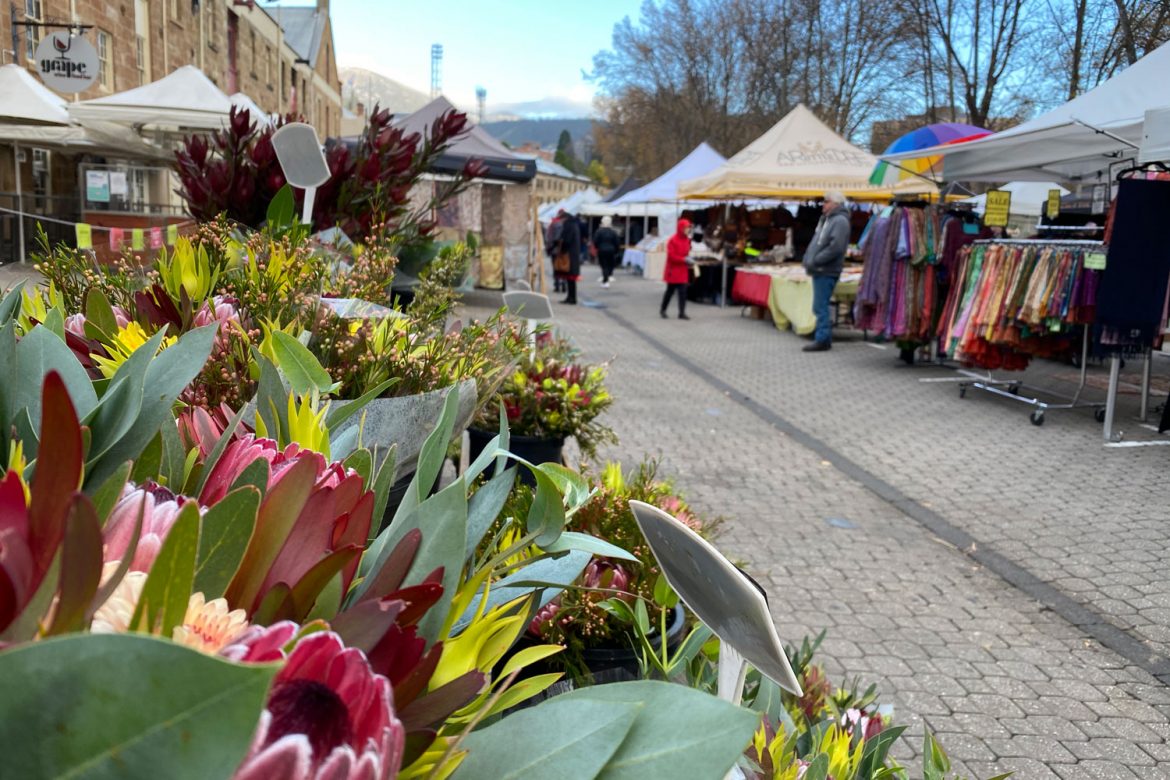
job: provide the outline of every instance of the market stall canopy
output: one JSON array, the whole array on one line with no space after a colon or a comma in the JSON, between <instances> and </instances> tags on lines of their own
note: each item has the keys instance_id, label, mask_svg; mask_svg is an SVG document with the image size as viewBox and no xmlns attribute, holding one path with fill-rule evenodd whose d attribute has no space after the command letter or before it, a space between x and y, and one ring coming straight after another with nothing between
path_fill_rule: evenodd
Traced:
<instances>
[{"instance_id":1,"label":"market stall canopy","mask_svg":"<svg viewBox=\"0 0 1170 780\"><path fill-rule=\"evenodd\" d=\"M1044 203L1048 200L1049 190L1056 189L1060 190L1062 196L1069 194L1069 191L1055 182L1014 182L995 188L1011 192L1010 211L1013 215L1032 217L1042 216ZM974 210L980 213L984 212L986 201L986 195L982 194L960 201L964 203L971 203Z\"/></svg>"},{"instance_id":2,"label":"market stall canopy","mask_svg":"<svg viewBox=\"0 0 1170 780\"><path fill-rule=\"evenodd\" d=\"M1143 130L1148 111L1170 106L1170 96L1166 84L1170 68L1170 46L1168 42L1131 66L1088 92L1046 113L1010 129L970 142L933 148L927 153L943 157L942 175L948 180L989 181L1019 180L1038 181L1074 181L1108 172L1110 164L1126 158L1136 157L1143 140ZM905 155L882 155L883 159L896 162L909 156L923 156L924 149Z\"/></svg>"},{"instance_id":3,"label":"market stall canopy","mask_svg":"<svg viewBox=\"0 0 1170 780\"><path fill-rule=\"evenodd\" d=\"M642 186L643 181L633 176L627 176L623 181L607 195L604 202L614 202L629 192Z\"/></svg>"},{"instance_id":4,"label":"market stall canopy","mask_svg":"<svg viewBox=\"0 0 1170 780\"><path fill-rule=\"evenodd\" d=\"M603 196L591 187L584 190L580 190L555 203L545 205L538 210L538 219L543 222L550 221L559 211L563 210L570 214L577 214L582 213L582 207L587 205L602 202Z\"/></svg>"},{"instance_id":5,"label":"market stall canopy","mask_svg":"<svg viewBox=\"0 0 1170 780\"><path fill-rule=\"evenodd\" d=\"M179 68L163 78L142 86L100 98L69 104L69 115L76 120L92 120L116 122L132 125L208 129L218 129L223 126L229 115L232 104L230 99L196 67L188 65Z\"/></svg>"},{"instance_id":6,"label":"market stall canopy","mask_svg":"<svg viewBox=\"0 0 1170 780\"><path fill-rule=\"evenodd\" d=\"M627 193L622 197L611 202L614 206L652 202L672 202L678 199L678 186L680 182L704 176L728 161L704 141L703 142L662 175L645 185Z\"/></svg>"},{"instance_id":7,"label":"market stall canopy","mask_svg":"<svg viewBox=\"0 0 1170 780\"><path fill-rule=\"evenodd\" d=\"M455 141L439 159L430 172L435 173L457 175L462 171L468 160L474 159L483 162L488 168L487 178L511 182L528 182L536 175L536 163L532 160L518 156L478 125L469 124L469 129L464 136ZM418 133L425 137L430 136L435 120L447 112L459 110L444 97L440 96L413 113L395 118L392 125L410 133Z\"/></svg>"},{"instance_id":8,"label":"market stall canopy","mask_svg":"<svg viewBox=\"0 0 1170 780\"><path fill-rule=\"evenodd\" d=\"M173 153L142 139L130 127L106 122L88 122L84 125L58 126L37 126L0 123L0 143L15 143L57 149L73 154L86 153L161 161L173 161Z\"/></svg>"},{"instance_id":9,"label":"market stall canopy","mask_svg":"<svg viewBox=\"0 0 1170 780\"><path fill-rule=\"evenodd\" d=\"M273 125L273 117L265 111L247 95L241 92L236 92L229 97L231 105L239 110L243 110L249 113L253 121L257 122L262 127Z\"/></svg>"},{"instance_id":10,"label":"market stall canopy","mask_svg":"<svg viewBox=\"0 0 1170 780\"><path fill-rule=\"evenodd\" d=\"M36 125L70 125L71 121L66 110L67 101L51 91L33 77L26 68L13 64L0 65L0 122Z\"/></svg>"},{"instance_id":11,"label":"market stall canopy","mask_svg":"<svg viewBox=\"0 0 1170 780\"><path fill-rule=\"evenodd\" d=\"M709 174L678 183L678 196L690 199L719 199L737 196L798 199L820 197L827 190L839 190L853 200L887 200L899 193L937 194L937 187L925 180L903 182L892 188L870 184L869 177L878 161L873 155L849 143L818 119L811 111L801 103L761 136Z\"/></svg>"}]
</instances>

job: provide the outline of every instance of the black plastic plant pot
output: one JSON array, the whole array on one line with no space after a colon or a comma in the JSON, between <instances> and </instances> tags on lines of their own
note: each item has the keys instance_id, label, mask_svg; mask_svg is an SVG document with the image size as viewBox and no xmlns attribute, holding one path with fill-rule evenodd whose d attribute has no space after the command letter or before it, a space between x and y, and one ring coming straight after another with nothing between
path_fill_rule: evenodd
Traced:
<instances>
[{"instance_id":1,"label":"black plastic plant pot","mask_svg":"<svg viewBox=\"0 0 1170 780\"><path fill-rule=\"evenodd\" d=\"M550 463L563 463L564 439L512 435L508 448L511 453L533 464ZM473 462L499 432L481 430L473 427L468 429L470 448L468 462ZM535 487L535 479L530 470L521 467L518 478L520 483ZM489 476L494 474L495 466L493 463L488 470Z\"/></svg>"}]
</instances>

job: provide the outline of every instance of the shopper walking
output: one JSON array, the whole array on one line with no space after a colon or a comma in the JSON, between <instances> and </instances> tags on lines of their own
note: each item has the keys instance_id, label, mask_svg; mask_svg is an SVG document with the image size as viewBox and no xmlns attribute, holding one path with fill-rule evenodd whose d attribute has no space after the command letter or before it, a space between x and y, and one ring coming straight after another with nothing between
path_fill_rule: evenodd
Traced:
<instances>
[{"instance_id":1,"label":"shopper walking","mask_svg":"<svg viewBox=\"0 0 1170 780\"><path fill-rule=\"evenodd\" d=\"M555 264L555 258L560 249L560 242L566 214L565 210L560 210L549 223L545 233L545 251L553 265L554 293L559 293L563 291L563 281L556 271Z\"/></svg>"},{"instance_id":2,"label":"shopper walking","mask_svg":"<svg viewBox=\"0 0 1170 780\"><path fill-rule=\"evenodd\" d=\"M577 283L580 277L581 249L581 234L578 222L574 217L568 215L564 218L559 243L559 252L567 256L568 260L567 269L556 273L563 283L567 296L561 303L573 305L577 304Z\"/></svg>"},{"instance_id":3,"label":"shopper walking","mask_svg":"<svg viewBox=\"0 0 1170 780\"><path fill-rule=\"evenodd\" d=\"M678 318L682 320L690 319L685 313L686 295L689 278L689 269L687 259L691 249L691 242L689 234L691 223L685 219L679 219L676 232L667 242L664 280L667 285L660 309L660 316L668 319L667 310L672 295L678 294Z\"/></svg>"},{"instance_id":4,"label":"shopper walking","mask_svg":"<svg viewBox=\"0 0 1170 780\"><path fill-rule=\"evenodd\" d=\"M602 273L601 286L605 288L609 288L617 257L620 250L620 240L616 232L612 227L612 219L609 215L601 218L601 226L595 233L592 241Z\"/></svg>"},{"instance_id":5,"label":"shopper walking","mask_svg":"<svg viewBox=\"0 0 1170 780\"><path fill-rule=\"evenodd\" d=\"M812 278L813 290L813 312L816 318L815 341L802 349L806 352L828 351L831 347L832 323L830 311L830 300L844 265L844 259L850 236L850 221L844 195L837 191L825 192L821 217L812 241L806 251L803 261L804 268Z\"/></svg>"}]
</instances>

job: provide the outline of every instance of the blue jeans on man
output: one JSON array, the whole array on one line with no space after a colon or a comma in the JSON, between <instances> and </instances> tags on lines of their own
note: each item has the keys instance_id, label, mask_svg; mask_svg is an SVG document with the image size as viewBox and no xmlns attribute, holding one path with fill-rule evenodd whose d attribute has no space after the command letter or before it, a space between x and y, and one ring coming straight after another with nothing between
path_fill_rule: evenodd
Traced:
<instances>
[{"instance_id":1,"label":"blue jeans on man","mask_svg":"<svg viewBox=\"0 0 1170 780\"><path fill-rule=\"evenodd\" d=\"M813 287L813 312L816 318L815 343L827 345L831 343L832 335L832 317L830 309L830 301L839 278L839 275L813 275L812 279Z\"/></svg>"}]
</instances>

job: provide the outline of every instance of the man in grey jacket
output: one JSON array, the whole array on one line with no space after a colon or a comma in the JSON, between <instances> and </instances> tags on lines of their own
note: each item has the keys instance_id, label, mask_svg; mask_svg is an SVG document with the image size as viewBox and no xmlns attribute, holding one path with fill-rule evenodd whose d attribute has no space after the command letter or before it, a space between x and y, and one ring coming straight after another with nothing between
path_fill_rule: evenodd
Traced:
<instances>
[{"instance_id":1,"label":"man in grey jacket","mask_svg":"<svg viewBox=\"0 0 1170 780\"><path fill-rule=\"evenodd\" d=\"M813 290L813 312L816 318L816 325L814 342L804 347L803 351L812 352L826 351L831 348L832 322L830 311L830 300L844 265L844 259L850 236L851 226L845 198L841 192L829 191L824 194L823 213L812 241L806 251L803 261L804 268L812 278Z\"/></svg>"}]
</instances>

